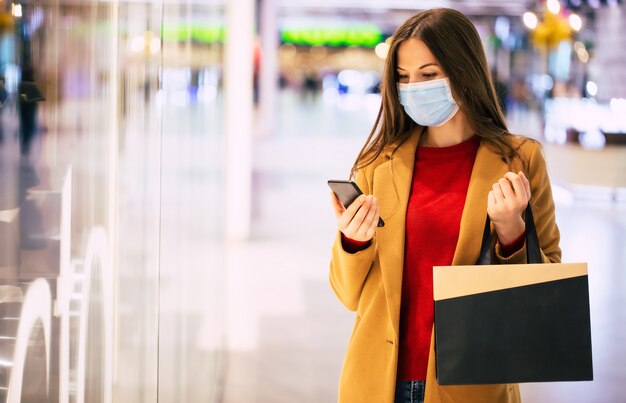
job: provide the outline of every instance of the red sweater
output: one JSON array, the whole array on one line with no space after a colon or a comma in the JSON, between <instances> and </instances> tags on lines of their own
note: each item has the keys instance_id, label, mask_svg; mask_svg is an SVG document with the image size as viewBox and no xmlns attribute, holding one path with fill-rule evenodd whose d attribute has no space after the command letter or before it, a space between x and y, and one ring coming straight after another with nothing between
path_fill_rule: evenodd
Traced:
<instances>
[{"instance_id":1,"label":"red sweater","mask_svg":"<svg viewBox=\"0 0 626 403\"><path fill-rule=\"evenodd\" d=\"M433 285L432 267L451 265L459 234L460 223L472 171L480 139L476 136L459 144L448 147L417 147L412 185L406 213L405 259L402 289L398 367L397 380L425 380L434 318Z\"/></svg>"},{"instance_id":2,"label":"red sweater","mask_svg":"<svg viewBox=\"0 0 626 403\"><path fill-rule=\"evenodd\" d=\"M459 234L461 217L463 210L473 166L480 141L475 135L462 143L448 147L417 147L412 185L406 213L406 231L404 268L402 288L398 369L397 380L425 380L434 318L433 285L432 267L451 265ZM343 246L346 251L354 253L369 246L369 242L359 242L343 237ZM503 253L510 254L523 247L524 235L510 245L503 246Z\"/></svg>"}]
</instances>

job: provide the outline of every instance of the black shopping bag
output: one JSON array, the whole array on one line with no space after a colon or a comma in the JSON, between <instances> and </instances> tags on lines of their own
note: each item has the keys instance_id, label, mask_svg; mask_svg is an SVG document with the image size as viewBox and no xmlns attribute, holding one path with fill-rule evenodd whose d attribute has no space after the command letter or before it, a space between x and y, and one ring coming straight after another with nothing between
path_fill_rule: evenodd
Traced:
<instances>
[{"instance_id":1,"label":"black shopping bag","mask_svg":"<svg viewBox=\"0 0 626 403\"><path fill-rule=\"evenodd\" d=\"M479 262L473 266L434 267L435 331L435 343L437 376L439 385L454 385L593 380L587 268L586 263L564 264L542 263L534 220L529 206L526 211L526 244L529 264L491 265L491 234L489 218L487 218Z\"/></svg>"}]
</instances>

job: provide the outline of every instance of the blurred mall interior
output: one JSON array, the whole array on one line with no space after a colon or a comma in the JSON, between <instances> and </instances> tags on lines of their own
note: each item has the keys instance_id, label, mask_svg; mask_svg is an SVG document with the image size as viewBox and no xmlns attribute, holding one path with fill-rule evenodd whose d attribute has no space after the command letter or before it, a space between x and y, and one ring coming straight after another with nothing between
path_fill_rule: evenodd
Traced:
<instances>
[{"instance_id":1,"label":"blurred mall interior","mask_svg":"<svg viewBox=\"0 0 626 403\"><path fill-rule=\"evenodd\" d=\"M542 141L553 186L564 262L588 262L593 336L594 382L525 384L521 392L525 403L626 402L626 157L626 1L620 0L297 0L0 0L0 402L106 403L180 402L336 402L338 379L354 318L336 299L328 283L328 263L336 225L325 180L347 178L350 167L370 131L380 105L378 86L389 39L397 26L421 8L453 7L469 15L480 33L510 130Z\"/></svg>"}]
</instances>

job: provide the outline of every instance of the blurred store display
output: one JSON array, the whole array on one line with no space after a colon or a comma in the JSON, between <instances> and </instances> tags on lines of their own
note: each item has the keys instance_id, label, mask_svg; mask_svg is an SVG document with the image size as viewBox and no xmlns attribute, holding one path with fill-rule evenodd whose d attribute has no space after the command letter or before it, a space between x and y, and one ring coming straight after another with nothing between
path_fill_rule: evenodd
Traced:
<instances>
[{"instance_id":1,"label":"blurred store display","mask_svg":"<svg viewBox=\"0 0 626 403\"><path fill-rule=\"evenodd\" d=\"M547 141L560 144L571 143L577 143L586 148L595 149L600 149L607 145L615 144L620 145L626 145L626 99L614 99L607 103L600 103L593 99L585 98L580 99L574 98L556 98L546 101L545 120L545 137Z\"/></svg>"}]
</instances>

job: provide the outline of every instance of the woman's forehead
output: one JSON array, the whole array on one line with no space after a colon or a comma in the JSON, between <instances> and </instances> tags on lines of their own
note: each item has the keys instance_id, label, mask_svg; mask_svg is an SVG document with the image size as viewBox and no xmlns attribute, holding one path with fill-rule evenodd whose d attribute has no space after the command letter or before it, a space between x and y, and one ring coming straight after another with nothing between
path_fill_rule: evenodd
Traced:
<instances>
[{"instance_id":1,"label":"woman's forehead","mask_svg":"<svg viewBox=\"0 0 626 403\"><path fill-rule=\"evenodd\" d=\"M400 43L397 53L397 67L405 69L410 69L419 68L426 65L434 64L438 64L438 62L424 42L416 38L410 38Z\"/></svg>"}]
</instances>

